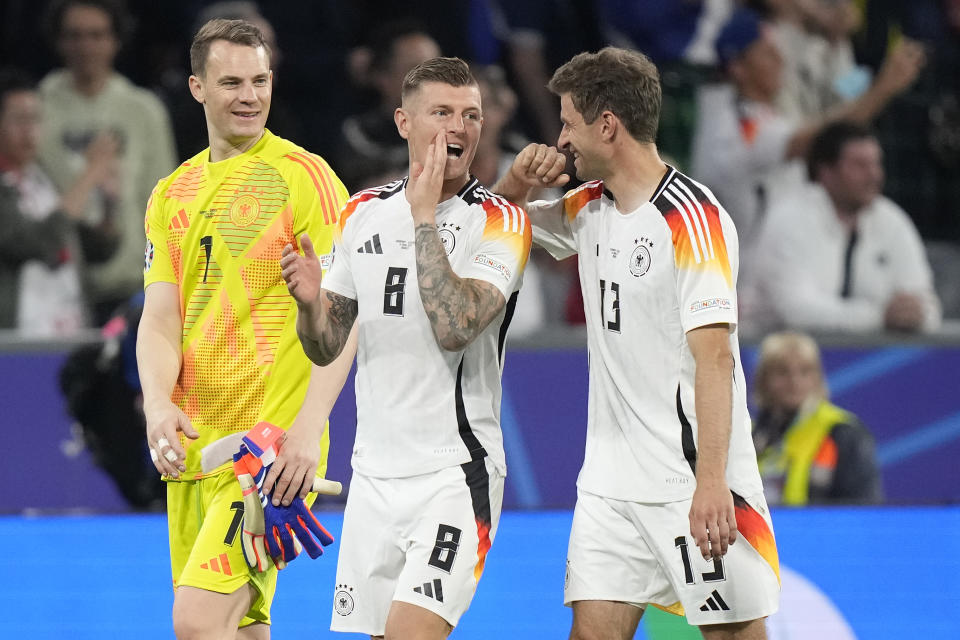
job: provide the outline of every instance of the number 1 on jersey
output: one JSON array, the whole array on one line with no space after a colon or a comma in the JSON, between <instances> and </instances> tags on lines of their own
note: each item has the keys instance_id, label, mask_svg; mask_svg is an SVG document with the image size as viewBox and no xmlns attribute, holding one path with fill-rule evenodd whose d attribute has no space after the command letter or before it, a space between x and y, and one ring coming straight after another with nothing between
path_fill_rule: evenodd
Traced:
<instances>
[{"instance_id":1,"label":"number 1 on jersey","mask_svg":"<svg viewBox=\"0 0 960 640\"><path fill-rule=\"evenodd\" d=\"M201 238L200 245L204 248L206 259L202 283L207 283L207 277L210 261L212 249L212 236L206 235Z\"/></svg>"}]
</instances>

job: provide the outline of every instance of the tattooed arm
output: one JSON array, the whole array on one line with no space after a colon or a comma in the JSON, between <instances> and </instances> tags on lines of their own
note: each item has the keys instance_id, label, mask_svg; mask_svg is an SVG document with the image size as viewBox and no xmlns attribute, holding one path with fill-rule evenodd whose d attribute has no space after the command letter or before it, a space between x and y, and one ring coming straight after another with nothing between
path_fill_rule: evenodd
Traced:
<instances>
[{"instance_id":1,"label":"tattooed arm","mask_svg":"<svg viewBox=\"0 0 960 640\"><path fill-rule=\"evenodd\" d=\"M320 366L325 366L333 362L342 351L346 344L358 312L357 301L323 289L319 297L307 305L298 305L297 333L305 353L311 361Z\"/></svg>"},{"instance_id":2,"label":"tattooed arm","mask_svg":"<svg viewBox=\"0 0 960 640\"><path fill-rule=\"evenodd\" d=\"M320 366L325 366L333 362L345 346L358 313L358 305L356 300L320 288L322 276L320 264L308 235L304 233L299 240L304 252L302 256L290 244L283 248L281 260L282 275L298 306L297 333L305 353L311 361Z\"/></svg>"},{"instance_id":3,"label":"tattooed arm","mask_svg":"<svg viewBox=\"0 0 960 640\"><path fill-rule=\"evenodd\" d=\"M459 278L453 271L439 237L435 220L435 209L444 191L449 198L462 184L462 180L455 179L445 182L446 146L445 135L442 129L429 146L423 164L412 162L406 193L414 223L416 260L419 289L423 305L438 343L444 350L455 351L463 349L482 332L505 305L504 295L493 285L480 280Z\"/></svg>"},{"instance_id":4,"label":"tattooed arm","mask_svg":"<svg viewBox=\"0 0 960 640\"><path fill-rule=\"evenodd\" d=\"M416 259L419 289L423 305L438 343L444 350L455 351L463 349L481 333L505 305L505 297L495 286L482 280L457 277L452 269L434 223L424 222L415 225Z\"/></svg>"}]
</instances>

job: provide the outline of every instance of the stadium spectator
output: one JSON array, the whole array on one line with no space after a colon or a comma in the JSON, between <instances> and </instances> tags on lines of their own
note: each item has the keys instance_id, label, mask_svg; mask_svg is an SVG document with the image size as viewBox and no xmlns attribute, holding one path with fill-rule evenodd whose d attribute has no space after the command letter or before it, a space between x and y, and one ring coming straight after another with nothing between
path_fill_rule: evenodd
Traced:
<instances>
[{"instance_id":1,"label":"stadium spectator","mask_svg":"<svg viewBox=\"0 0 960 640\"><path fill-rule=\"evenodd\" d=\"M829 402L829 395L817 344L810 336L796 332L782 332L769 335L761 343L753 384L753 395L757 410L753 428L753 436L767 500L771 504L795 505L841 503L876 504L883 500L880 474L872 435L854 415Z\"/></svg>"},{"instance_id":2,"label":"stadium spectator","mask_svg":"<svg viewBox=\"0 0 960 640\"><path fill-rule=\"evenodd\" d=\"M42 337L68 336L89 325L88 310L83 288L83 264L106 260L116 248L118 238L113 222L113 205L117 186L115 178L117 149L113 138L101 135L86 149L84 169L61 195L37 160L40 132L42 127L41 102L35 83L20 71L8 70L0 73L0 300L0 329L17 329L23 336ZM88 198L97 190L103 195L105 217L96 225L83 221Z\"/></svg>"},{"instance_id":3,"label":"stadium spectator","mask_svg":"<svg viewBox=\"0 0 960 640\"><path fill-rule=\"evenodd\" d=\"M61 192L66 191L85 170L90 145L104 135L112 136L119 151L116 165L117 201L114 221L120 237L118 249L111 259L88 269L88 294L92 308L93 322L99 326L140 287L139 273L143 262L142 218L144 204L157 180L176 166L172 131L167 114L161 102L149 92L136 86L114 70L115 59L130 30L130 18L120 0L58 0L51 5L47 17L47 31L66 67L47 74L39 87L43 98L44 128L40 150L40 160ZM95 224L103 220L105 213L104 197L89 198L85 219Z\"/></svg>"},{"instance_id":4,"label":"stadium spectator","mask_svg":"<svg viewBox=\"0 0 960 640\"><path fill-rule=\"evenodd\" d=\"M872 74L867 69L856 64L851 36L861 26L861 15L853 0L765 0L765 4L770 12L768 18L784 63L782 84L777 100L777 107L788 118L797 122L822 118L832 107L859 96L868 88Z\"/></svg>"},{"instance_id":5,"label":"stadium spectator","mask_svg":"<svg viewBox=\"0 0 960 640\"><path fill-rule=\"evenodd\" d=\"M596 4L602 16L604 36L612 44L640 50L655 63L660 71L663 96L663 106L657 140L658 151L666 161L682 170L689 167L691 144L695 127L697 87L713 74L717 61L715 42L717 36L735 8L735 0L699 0L680 2L673 0L597 0Z\"/></svg>"},{"instance_id":6,"label":"stadium spectator","mask_svg":"<svg viewBox=\"0 0 960 640\"><path fill-rule=\"evenodd\" d=\"M408 167L408 147L398 134L393 113L401 104L401 88L405 74L419 63L440 55L439 45L417 22L401 21L383 24L372 33L369 47L355 52L354 56L358 81L375 89L377 103L365 112L348 116L343 120L336 158L338 170L348 188L353 191L386 183L404 175Z\"/></svg>"},{"instance_id":7,"label":"stadium spectator","mask_svg":"<svg viewBox=\"0 0 960 640\"><path fill-rule=\"evenodd\" d=\"M801 161L813 137L827 122L844 119L867 123L893 98L909 86L917 76L924 60L922 48L916 43L904 41L891 52L871 86L858 98L838 106L824 117L812 121L794 122L777 108L776 101L783 85L783 59L770 26L749 9L738 9L718 36L716 43L718 58L726 72L727 82L704 85L698 92L698 111L692 161L693 170L716 194L735 222L739 236L745 275L749 277L750 263L760 223L773 199L803 183L803 170Z\"/></svg>"},{"instance_id":8,"label":"stadium spectator","mask_svg":"<svg viewBox=\"0 0 960 640\"><path fill-rule=\"evenodd\" d=\"M956 204L960 199L960 181L956 179L960 168L960 75L954 71L960 67L960 0L913 0L909 2L867 2L863 56L868 63L875 63L889 46L892 34L900 34L923 43L928 62L918 80L901 100L896 101L876 123L878 137L885 151L886 193L897 202L908 204L909 213L924 239L950 242L960 246L960 217L956 211Z\"/></svg>"},{"instance_id":9,"label":"stadium spectator","mask_svg":"<svg viewBox=\"0 0 960 640\"><path fill-rule=\"evenodd\" d=\"M940 305L933 288L932 274L921 239L909 217L898 205L882 195L883 181L882 150L870 130L858 124L839 122L825 127L811 144L808 160L809 182L793 194L774 202L762 231L756 259L752 310L744 312L744 323L761 332L776 326L818 331L872 332L884 329L909 332L937 330L941 320Z\"/></svg>"},{"instance_id":10,"label":"stadium spectator","mask_svg":"<svg viewBox=\"0 0 960 640\"><path fill-rule=\"evenodd\" d=\"M526 135L532 139L555 140L560 131L559 112L555 97L546 89L550 71L580 51L597 49L602 43L600 12L594 0L487 0L499 14L496 31L503 45L503 56L507 70L520 97L518 113Z\"/></svg>"}]
</instances>

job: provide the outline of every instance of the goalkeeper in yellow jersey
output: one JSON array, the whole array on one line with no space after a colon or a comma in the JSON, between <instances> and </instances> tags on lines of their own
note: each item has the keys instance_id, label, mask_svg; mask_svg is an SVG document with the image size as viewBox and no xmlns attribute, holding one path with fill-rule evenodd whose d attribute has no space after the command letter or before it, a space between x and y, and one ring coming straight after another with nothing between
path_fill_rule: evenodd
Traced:
<instances>
[{"instance_id":1,"label":"goalkeeper in yellow jersey","mask_svg":"<svg viewBox=\"0 0 960 640\"><path fill-rule=\"evenodd\" d=\"M286 290L279 264L282 248L308 231L324 270L330 266L333 231L348 193L324 160L264 129L271 101L270 52L258 28L244 21L215 19L202 26L192 42L190 90L205 112L210 146L157 184L146 210L145 295L137 348L149 447L157 470L167 478L170 551L175 593L172 624L178 637L269 638L269 611L278 572L271 563L264 572L248 568L243 551L243 496L229 463L204 473L199 450L224 436L247 431L262 421L287 430L285 440L262 486L271 501L285 505L307 496L315 475L324 475L328 445L327 417L343 385L356 349L355 335L340 358L324 368L313 366L301 349L295 327L297 306Z\"/></svg>"}]
</instances>

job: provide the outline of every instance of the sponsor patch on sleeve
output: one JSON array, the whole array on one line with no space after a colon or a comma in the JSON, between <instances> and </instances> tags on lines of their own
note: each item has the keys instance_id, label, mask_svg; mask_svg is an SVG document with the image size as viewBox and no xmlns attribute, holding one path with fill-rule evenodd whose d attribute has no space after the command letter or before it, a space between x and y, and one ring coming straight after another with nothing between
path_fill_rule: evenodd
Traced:
<instances>
[{"instance_id":1,"label":"sponsor patch on sleeve","mask_svg":"<svg viewBox=\"0 0 960 640\"><path fill-rule=\"evenodd\" d=\"M321 255L319 257L322 271L326 272L330 269L333 263L333 253Z\"/></svg>"},{"instance_id":2,"label":"sponsor patch on sleeve","mask_svg":"<svg viewBox=\"0 0 960 640\"><path fill-rule=\"evenodd\" d=\"M152 242L148 239L146 242L144 260L144 273L149 272L154 258L154 246Z\"/></svg>"},{"instance_id":3,"label":"sponsor patch on sleeve","mask_svg":"<svg viewBox=\"0 0 960 640\"><path fill-rule=\"evenodd\" d=\"M704 311L717 309L718 310L732 310L733 306L731 300L727 298L710 298L693 302L690 307L690 312L694 314Z\"/></svg>"},{"instance_id":4,"label":"sponsor patch on sleeve","mask_svg":"<svg viewBox=\"0 0 960 640\"><path fill-rule=\"evenodd\" d=\"M507 281L511 280L512 274L511 269L505 264L485 254L478 254L473 259L474 263L487 267L497 272Z\"/></svg>"}]
</instances>

